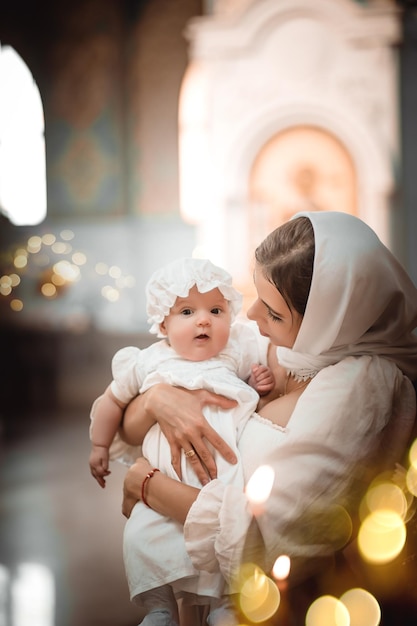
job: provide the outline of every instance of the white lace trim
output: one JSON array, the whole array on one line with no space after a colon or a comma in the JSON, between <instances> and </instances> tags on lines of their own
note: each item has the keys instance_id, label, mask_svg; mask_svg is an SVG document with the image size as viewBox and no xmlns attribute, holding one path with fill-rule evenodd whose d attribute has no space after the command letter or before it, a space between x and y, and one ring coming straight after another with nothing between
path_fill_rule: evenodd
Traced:
<instances>
[{"instance_id":1,"label":"white lace trim","mask_svg":"<svg viewBox=\"0 0 417 626\"><path fill-rule=\"evenodd\" d=\"M284 433L288 432L288 428L286 427L281 426L262 416L255 412L254 412L252 416L252 419L254 419L259 422L263 424L273 428L273 429L278 430Z\"/></svg>"}]
</instances>

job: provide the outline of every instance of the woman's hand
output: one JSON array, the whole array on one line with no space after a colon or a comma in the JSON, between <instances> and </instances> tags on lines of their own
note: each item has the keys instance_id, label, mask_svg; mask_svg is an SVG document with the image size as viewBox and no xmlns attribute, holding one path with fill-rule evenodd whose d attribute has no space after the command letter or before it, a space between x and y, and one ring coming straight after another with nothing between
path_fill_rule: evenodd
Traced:
<instances>
[{"instance_id":1,"label":"woman's hand","mask_svg":"<svg viewBox=\"0 0 417 626\"><path fill-rule=\"evenodd\" d=\"M145 458L142 457L137 459L134 465L130 467L125 477L123 488L123 493L122 512L125 517L129 518L135 505L141 498L141 492L143 481L148 473L152 470L152 467Z\"/></svg>"},{"instance_id":2,"label":"woman's hand","mask_svg":"<svg viewBox=\"0 0 417 626\"><path fill-rule=\"evenodd\" d=\"M171 451L171 462L177 474L181 479L181 450L187 452L193 450L197 453L188 458L197 476L203 485L217 476L217 470L212 453L207 446L207 441L229 462L233 464L237 462L234 452L207 422L202 411L206 405L213 405L227 410L235 407L238 402L205 390L196 390L192 391L165 384L158 384L147 391L142 396L146 414L159 423L161 429L169 443Z\"/></svg>"}]
</instances>

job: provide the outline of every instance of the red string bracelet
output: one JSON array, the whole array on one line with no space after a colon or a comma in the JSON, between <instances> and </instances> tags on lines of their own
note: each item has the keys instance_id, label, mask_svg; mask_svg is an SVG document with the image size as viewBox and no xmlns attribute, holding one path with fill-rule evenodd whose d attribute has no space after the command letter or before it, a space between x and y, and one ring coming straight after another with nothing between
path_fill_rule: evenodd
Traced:
<instances>
[{"instance_id":1,"label":"red string bracelet","mask_svg":"<svg viewBox=\"0 0 417 626\"><path fill-rule=\"evenodd\" d=\"M155 473L161 471L157 468L153 468L145 477L142 483L141 492L141 498L144 504L149 508L151 508L146 499L145 494L145 490L147 482L153 477Z\"/></svg>"}]
</instances>

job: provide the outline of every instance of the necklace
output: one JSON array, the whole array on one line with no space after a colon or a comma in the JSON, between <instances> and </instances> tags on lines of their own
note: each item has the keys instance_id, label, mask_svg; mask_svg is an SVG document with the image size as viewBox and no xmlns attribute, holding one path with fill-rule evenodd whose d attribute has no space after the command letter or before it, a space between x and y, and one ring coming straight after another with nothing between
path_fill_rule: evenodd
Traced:
<instances>
[{"instance_id":1,"label":"necklace","mask_svg":"<svg viewBox=\"0 0 417 626\"><path fill-rule=\"evenodd\" d=\"M290 394L306 386L307 386L310 381L310 379L300 381L300 383L293 388L288 391L287 389L288 385L288 383L291 377L295 378L289 371L288 373L285 380L284 391L279 397L285 396Z\"/></svg>"}]
</instances>

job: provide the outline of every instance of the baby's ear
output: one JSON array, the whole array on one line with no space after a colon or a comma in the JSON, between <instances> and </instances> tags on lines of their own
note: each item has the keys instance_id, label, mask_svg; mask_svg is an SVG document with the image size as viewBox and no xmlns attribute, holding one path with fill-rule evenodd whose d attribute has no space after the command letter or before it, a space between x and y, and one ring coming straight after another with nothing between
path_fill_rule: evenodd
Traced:
<instances>
[{"instance_id":1,"label":"baby's ear","mask_svg":"<svg viewBox=\"0 0 417 626\"><path fill-rule=\"evenodd\" d=\"M167 335L167 331L165 325L165 321L162 321L159 326L159 330L161 334L165 336Z\"/></svg>"}]
</instances>

